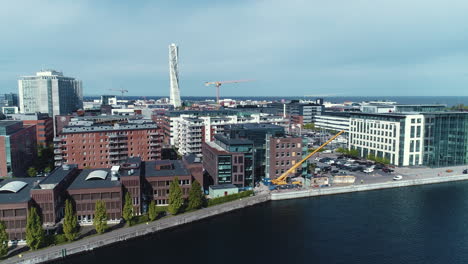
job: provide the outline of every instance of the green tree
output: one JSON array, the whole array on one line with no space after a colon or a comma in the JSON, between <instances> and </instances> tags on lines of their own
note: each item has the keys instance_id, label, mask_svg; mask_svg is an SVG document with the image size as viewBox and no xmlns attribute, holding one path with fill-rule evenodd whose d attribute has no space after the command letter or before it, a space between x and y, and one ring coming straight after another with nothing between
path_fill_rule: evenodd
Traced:
<instances>
[{"instance_id":1,"label":"green tree","mask_svg":"<svg viewBox=\"0 0 468 264\"><path fill-rule=\"evenodd\" d=\"M158 214L156 209L156 205L154 200L153 199L149 205L148 214L148 216L150 221L154 221L157 217Z\"/></svg>"},{"instance_id":2,"label":"green tree","mask_svg":"<svg viewBox=\"0 0 468 264\"><path fill-rule=\"evenodd\" d=\"M123 217L126 222L130 225L134 215L133 216L133 211L132 198L129 192L127 192L125 196L125 199L123 211Z\"/></svg>"},{"instance_id":3,"label":"green tree","mask_svg":"<svg viewBox=\"0 0 468 264\"><path fill-rule=\"evenodd\" d=\"M33 177L35 177L37 175L37 171L36 168L32 167L29 167L27 171L28 176Z\"/></svg>"},{"instance_id":4,"label":"green tree","mask_svg":"<svg viewBox=\"0 0 468 264\"><path fill-rule=\"evenodd\" d=\"M26 242L31 249L35 250L39 248L44 244L45 238L45 233L42 227L42 223L40 218L35 207L31 207L31 208L28 215L26 227Z\"/></svg>"},{"instance_id":5,"label":"green tree","mask_svg":"<svg viewBox=\"0 0 468 264\"><path fill-rule=\"evenodd\" d=\"M189 210L196 209L200 209L202 206L204 197L201 185L199 184L197 180L194 180L192 183L191 188L189 192L188 204L188 208Z\"/></svg>"},{"instance_id":6,"label":"green tree","mask_svg":"<svg viewBox=\"0 0 468 264\"><path fill-rule=\"evenodd\" d=\"M78 230L79 230L77 218L75 211L74 213L73 205L71 201L67 199L65 205L65 214L63 224L63 231L68 241L72 241L76 239L78 235Z\"/></svg>"},{"instance_id":7,"label":"green tree","mask_svg":"<svg viewBox=\"0 0 468 264\"><path fill-rule=\"evenodd\" d=\"M348 150L348 155L352 157L359 157L359 151L356 149L350 149L352 150Z\"/></svg>"},{"instance_id":8,"label":"green tree","mask_svg":"<svg viewBox=\"0 0 468 264\"><path fill-rule=\"evenodd\" d=\"M93 224L98 234L101 234L105 232L107 228L107 214L105 204L105 202L101 200L97 200L99 201L96 201L95 208Z\"/></svg>"},{"instance_id":9,"label":"green tree","mask_svg":"<svg viewBox=\"0 0 468 264\"><path fill-rule=\"evenodd\" d=\"M313 123L308 123L303 125L303 129L309 129L314 130L315 128L315 124Z\"/></svg>"},{"instance_id":10,"label":"green tree","mask_svg":"<svg viewBox=\"0 0 468 264\"><path fill-rule=\"evenodd\" d=\"M0 221L0 257L1 257L5 256L8 252L8 241L9 239L8 234L6 231L6 226L4 222L2 221Z\"/></svg>"},{"instance_id":11,"label":"green tree","mask_svg":"<svg viewBox=\"0 0 468 264\"><path fill-rule=\"evenodd\" d=\"M169 202L168 209L169 213L174 214L172 215L178 214L183 204L183 199L181 187L180 188L178 177L175 177L173 181L170 183L169 196Z\"/></svg>"},{"instance_id":12,"label":"green tree","mask_svg":"<svg viewBox=\"0 0 468 264\"><path fill-rule=\"evenodd\" d=\"M50 173L52 169L51 168L50 166L46 167L44 170L44 172L49 173Z\"/></svg>"}]
</instances>

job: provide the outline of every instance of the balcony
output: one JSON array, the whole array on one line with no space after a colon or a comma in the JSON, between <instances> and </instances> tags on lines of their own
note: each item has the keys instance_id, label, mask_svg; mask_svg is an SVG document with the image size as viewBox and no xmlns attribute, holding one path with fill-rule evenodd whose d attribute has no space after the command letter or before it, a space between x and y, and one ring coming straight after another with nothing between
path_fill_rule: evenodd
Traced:
<instances>
[{"instance_id":1,"label":"balcony","mask_svg":"<svg viewBox=\"0 0 468 264\"><path fill-rule=\"evenodd\" d=\"M60 148L64 145L56 143L55 143L54 146L54 148Z\"/></svg>"},{"instance_id":2,"label":"balcony","mask_svg":"<svg viewBox=\"0 0 468 264\"><path fill-rule=\"evenodd\" d=\"M62 160L63 158L63 156L61 155L55 155L54 158L54 160Z\"/></svg>"},{"instance_id":3,"label":"balcony","mask_svg":"<svg viewBox=\"0 0 468 264\"><path fill-rule=\"evenodd\" d=\"M54 149L54 154L62 154L62 150L60 149Z\"/></svg>"},{"instance_id":4,"label":"balcony","mask_svg":"<svg viewBox=\"0 0 468 264\"><path fill-rule=\"evenodd\" d=\"M150 132L149 135L154 136L160 136L160 133L156 132Z\"/></svg>"},{"instance_id":5,"label":"balcony","mask_svg":"<svg viewBox=\"0 0 468 264\"><path fill-rule=\"evenodd\" d=\"M153 146L159 146L162 144L160 143L151 143L148 145Z\"/></svg>"},{"instance_id":6,"label":"balcony","mask_svg":"<svg viewBox=\"0 0 468 264\"><path fill-rule=\"evenodd\" d=\"M116 134L109 134L108 137L111 138L119 138L126 137L126 135Z\"/></svg>"},{"instance_id":7,"label":"balcony","mask_svg":"<svg viewBox=\"0 0 468 264\"><path fill-rule=\"evenodd\" d=\"M57 161L54 163L55 167L58 167L62 165L62 162L61 161Z\"/></svg>"}]
</instances>

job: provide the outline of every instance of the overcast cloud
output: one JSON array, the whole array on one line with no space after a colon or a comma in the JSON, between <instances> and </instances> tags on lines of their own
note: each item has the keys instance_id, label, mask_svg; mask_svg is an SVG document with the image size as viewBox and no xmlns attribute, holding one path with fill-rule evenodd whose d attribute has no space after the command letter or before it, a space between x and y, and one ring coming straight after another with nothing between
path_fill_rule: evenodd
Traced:
<instances>
[{"instance_id":1,"label":"overcast cloud","mask_svg":"<svg viewBox=\"0 0 468 264\"><path fill-rule=\"evenodd\" d=\"M22 75L30 75L43 68L54 68L83 81L85 95L107 94L109 88L124 88L130 91L129 95L168 95L168 45L173 42L179 45L179 76L182 95L214 95L214 89L203 86L203 82L213 80L255 79L255 82L222 87L222 95L302 95L317 94L344 95L468 95L468 1L456 0L435 1L421 0L353 0L213 1L0 1L0 92L17 92L17 78Z\"/></svg>"}]
</instances>

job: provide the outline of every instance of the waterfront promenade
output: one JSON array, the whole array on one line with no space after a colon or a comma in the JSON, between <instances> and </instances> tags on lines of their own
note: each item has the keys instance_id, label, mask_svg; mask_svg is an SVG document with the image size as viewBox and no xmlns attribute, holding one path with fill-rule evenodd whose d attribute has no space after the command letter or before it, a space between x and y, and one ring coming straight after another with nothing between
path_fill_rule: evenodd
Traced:
<instances>
[{"instance_id":1,"label":"waterfront promenade","mask_svg":"<svg viewBox=\"0 0 468 264\"><path fill-rule=\"evenodd\" d=\"M82 239L74 242L25 253L20 257L17 255L3 261L2 263L19 263L26 264L41 263L56 260L70 255L83 253L108 245L165 230L225 213L272 200L280 200L302 198L317 196L366 191L382 189L393 188L458 181L468 180L468 174L445 176L422 175L418 172L418 177L414 178L409 177L401 181L393 181L377 182L364 184L356 183L351 185L320 188L314 188L303 190L290 190L274 191L270 193L259 193L255 196L249 197L183 214L164 218L156 221L125 228L117 229L101 235L97 235Z\"/></svg>"},{"instance_id":2,"label":"waterfront promenade","mask_svg":"<svg viewBox=\"0 0 468 264\"><path fill-rule=\"evenodd\" d=\"M165 218L146 224L142 224L126 228L119 229L100 235L93 236L69 243L24 253L21 257L17 255L3 261L0 263L15 263L28 264L41 263L59 259L74 254L85 253L94 249L127 240L165 230L181 225L205 219L214 216L261 203L269 201L269 195L257 195L252 197L243 198L239 200L202 209L192 212Z\"/></svg>"}]
</instances>

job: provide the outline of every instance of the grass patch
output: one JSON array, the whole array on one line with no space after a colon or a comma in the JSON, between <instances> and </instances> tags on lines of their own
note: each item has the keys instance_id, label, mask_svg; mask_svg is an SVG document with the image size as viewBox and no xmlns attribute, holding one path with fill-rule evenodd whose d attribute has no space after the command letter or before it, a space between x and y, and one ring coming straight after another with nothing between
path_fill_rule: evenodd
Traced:
<instances>
[{"instance_id":1,"label":"grass patch","mask_svg":"<svg viewBox=\"0 0 468 264\"><path fill-rule=\"evenodd\" d=\"M238 193L225 196L211 199L208 200L208 207L236 200L242 198L251 196L254 192L251 190L247 191L241 192Z\"/></svg>"}]
</instances>

